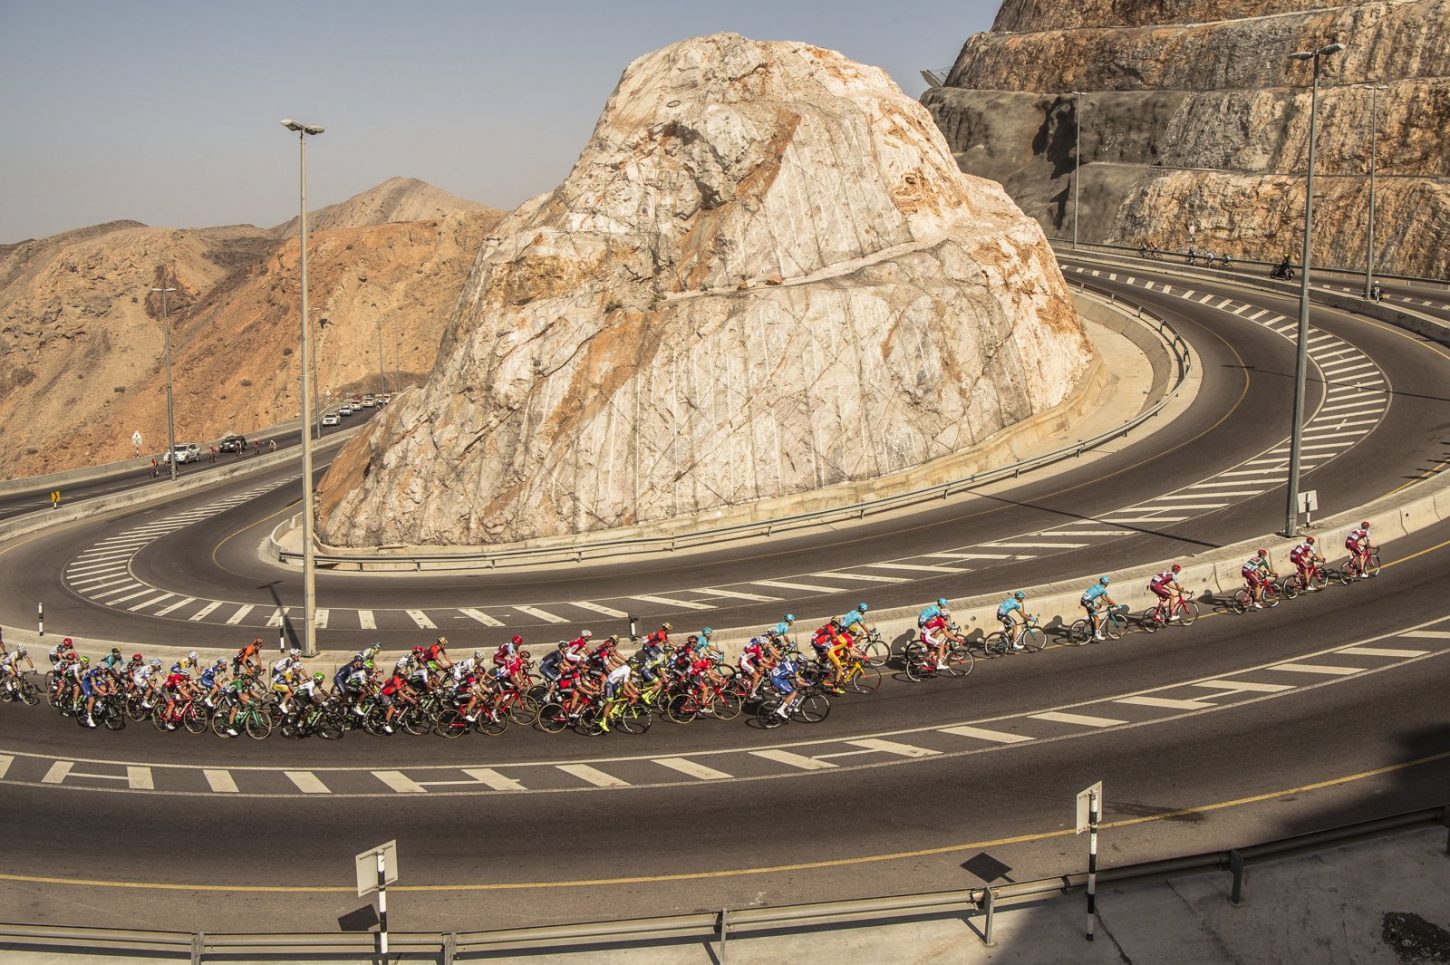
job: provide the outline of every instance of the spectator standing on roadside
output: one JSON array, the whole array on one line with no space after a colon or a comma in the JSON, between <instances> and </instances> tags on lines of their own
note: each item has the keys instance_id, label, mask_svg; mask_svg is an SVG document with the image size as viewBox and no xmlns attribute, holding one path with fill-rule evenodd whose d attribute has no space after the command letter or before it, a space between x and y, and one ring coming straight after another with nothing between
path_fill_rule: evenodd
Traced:
<instances>
[{"instance_id":1,"label":"spectator standing on roadside","mask_svg":"<svg viewBox=\"0 0 1450 965\"><path fill-rule=\"evenodd\" d=\"M151 460L151 475L154 479L159 476L159 465L154 456Z\"/></svg>"},{"instance_id":2,"label":"spectator standing on roadside","mask_svg":"<svg viewBox=\"0 0 1450 965\"><path fill-rule=\"evenodd\" d=\"M253 443L254 451L254 455L260 455L261 445L260 440L254 440Z\"/></svg>"},{"instance_id":3,"label":"spectator standing on roadside","mask_svg":"<svg viewBox=\"0 0 1450 965\"><path fill-rule=\"evenodd\" d=\"M277 445L275 439L269 440L269 452L274 453L277 449Z\"/></svg>"},{"instance_id":4,"label":"spectator standing on roadside","mask_svg":"<svg viewBox=\"0 0 1450 965\"><path fill-rule=\"evenodd\" d=\"M215 445L209 447L210 462L215 464L217 457L217 450Z\"/></svg>"}]
</instances>

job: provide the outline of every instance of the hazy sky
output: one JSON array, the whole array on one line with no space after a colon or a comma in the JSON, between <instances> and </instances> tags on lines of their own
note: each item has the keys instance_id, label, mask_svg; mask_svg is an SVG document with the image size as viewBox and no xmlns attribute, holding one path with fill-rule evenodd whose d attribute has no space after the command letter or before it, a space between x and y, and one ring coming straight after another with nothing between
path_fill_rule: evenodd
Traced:
<instances>
[{"instance_id":1,"label":"hazy sky","mask_svg":"<svg viewBox=\"0 0 1450 965\"><path fill-rule=\"evenodd\" d=\"M623 68L639 55L685 37L729 30L754 38L805 40L885 68L911 97L925 89L917 70L950 66L969 34L989 28L999 0L809 0L679 0L509 0L416 0L412 3L188 0L0 0L0 244L122 218L175 227L281 223L296 213L296 138L277 123L288 116L328 128L308 145L309 208L336 202L396 175L417 177L457 194L504 209L557 184L567 174Z\"/></svg>"}]
</instances>

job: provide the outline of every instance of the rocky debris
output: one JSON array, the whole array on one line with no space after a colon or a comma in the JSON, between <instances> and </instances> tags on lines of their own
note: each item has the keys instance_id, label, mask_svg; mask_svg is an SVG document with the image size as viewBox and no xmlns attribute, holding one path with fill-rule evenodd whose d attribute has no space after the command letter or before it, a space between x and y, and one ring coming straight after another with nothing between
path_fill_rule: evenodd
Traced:
<instances>
[{"instance_id":1,"label":"rocky debris","mask_svg":"<svg viewBox=\"0 0 1450 965\"><path fill-rule=\"evenodd\" d=\"M321 534L331 544L484 544L648 524L908 470L1060 403L1092 355L1040 230L995 184L961 174L929 116L881 71L808 44L754 41L724 34L680 42L641 58L627 68L570 176L555 191L527 202L500 224L478 255L430 381L401 398L340 455L321 486Z\"/></svg>"},{"instance_id":2,"label":"rocky debris","mask_svg":"<svg viewBox=\"0 0 1450 965\"><path fill-rule=\"evenodd\" d=\"M164 446L166 431L161 300L151 287L176 287L166 306L172 332L178 439L204 442L232 429L247 431L297 418L298 244L251 225L185 231L117 221L0 248L0 477L37 474L131 457L130 434L139 429L150 452ZM446 321L480 244L501 213L468 202L441 219L309 231L309 299L331 321L317 341L319 381L324 389L378 388L380 368L393 384L431 370ZM431 212L445 193L429 188L422 206ZM394 214L418 208L391 191ZM335 209L378 210L368 201Z\"/></svg>"},{"instance_id":3,"label":"rocky debris","mask_svg":"<svg viewBox=\"0 0 1450 965\"><path fill-rule=\"evenodd\" d=\"M1450 116L1450 0L1318 4L1237 0L1099 0L1067 6L1038 0L1006 0L993 31L969 38L945 83L922 96L965 171L997 180L1055 237L1071 236L1075 134L1081 137L1080 238L1135 246L1140 243L1181 250L1192 244L1241 257L1275 260L1288 250L1298 255L1308 134L1310 68L1286 55L1342 38L1347 50L1326 60L1320 92L1316 194L1316 261L1349 267L1363 266L1366 248L1370 103L1369 83L1388 87L1377 95L1376 262L1387 271L1440 276L1450 273L1450 146L1443 133ZM1083 91L1080 113L1071 92Z\"/></svg>"}]
</instances>

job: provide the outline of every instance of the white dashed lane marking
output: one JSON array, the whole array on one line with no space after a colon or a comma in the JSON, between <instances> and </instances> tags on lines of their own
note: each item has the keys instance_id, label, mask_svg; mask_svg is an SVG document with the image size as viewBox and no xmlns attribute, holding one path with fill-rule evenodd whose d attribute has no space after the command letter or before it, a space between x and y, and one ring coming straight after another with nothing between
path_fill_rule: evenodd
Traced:
<instances>
[{"instance_id":1,"label":"white dashed lane marking","mask_svg":"<svg viewBox=\"0 0 1450 965\"><path fill-rule=\"evenodd\" d=\"M941 732L1002 744L1013 744L1034 740L1031 736L1000 731L965 725L941 728Z\"/></svg>"},{"instance_id":2,"label":"white dashed lane marking","mask_svg":"<svg viewBox=\"0 0 1450 965\"><path fill-rule=\"evenodd\" d=\"M284 771L285 776L304 794L327 794L332 792L312 771L290 771Z\"/></svg>"},{"instance_id":3,"label":"white dashed lane marking","mask_svg":"<svg viewBox=\"0 0 1450 965\"><path fill-rule=\"evenodd\" d=\"M597 787L619 787L630 786L627 782L586 764L567 764L558 766L559 770L577 777L586 782Z\"/></svg>"},{"instance_id":4,"label":"white dashed lane marking","mask_svg":"<svg viewBox=\"0 0 1450 965\"><path fill-rule=\"evenodd\" d=\"M465 616L483 625L493 627L502 626L503 622L475 608L462 608L458 611Z\"/></svg>"},{"instance_id":5,"label":"white dashed lane marking","mask_svg":"<svg viewBox=\"0 0 1450 965\"><path fill-rule=\"evenodd\" d=\"M216 793L236 793L238 788L230 772L224 769L204 769L203 774L211 790Z\"/></svg>"},{"instance_id":6,"label":"white dashed lane marking","mask_svg":"<svg viewBox=\"0 0 1450 965\"><path fill-rule=\"evenodd\" d=\"M1034 719L1071 725L1098 728L1110 727L1126 723L1123 720L1062 712L1046 712L1029 715Z\"/></svg>"},{"instance_id":7,"label":"white dashed lane marking","mask_svg":"<svg viewBox=\"0 0 1450 965\"><path fill-rule=\"evenodd\" d=\"M672 757L654 759L655 763L700 780L715 780L728 779L732 775L686 758Z\"/></svg>"},{"instance_id":8,"label":"white dashed lane marking","mask_svg":"<svg viewBox=\"0 0 1450 965\"><path fill-rule=\"evenodd\" d=\"M538 620L553 624L560 624L568 622L565 618L544 610L532 606L516 605L512 608Z\"/></svg>"},{"instance_id":9,"label":"white dashed lane marking","mask_svg":"<svg viewBox=\"0 0 1450 965\"><path fill-rule=\"evenodd\" d=\"M779 749L768 749L750 752L753 756L783 764L803 770L819 770L833 768L838 766L829 762Z\"/></svg>"}]
</instances>

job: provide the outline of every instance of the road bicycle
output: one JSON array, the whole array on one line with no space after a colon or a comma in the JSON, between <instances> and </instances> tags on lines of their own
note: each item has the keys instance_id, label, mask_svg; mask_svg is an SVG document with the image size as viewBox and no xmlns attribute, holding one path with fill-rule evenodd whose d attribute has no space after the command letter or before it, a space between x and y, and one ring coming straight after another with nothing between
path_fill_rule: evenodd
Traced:
<instances>
[{"instance_id":1,"label":"road bicycle","mask_svg":"<svg viewBox=\"0 0 1450 965\"><path fill-rule=\"evenodd\" d=\"M881 636L876 627L870 627L864 637L856 643L856 649L860 652L862 660L869 666L877 668L883 667L890 659L892 655L891 647Z\"/></svg>"},{"instance_id":2,"label":"road bicycle","mask_svg":"<svg viewBox=\"0 0 1450 965\"><path fill-rule=\"evenodd\" d=\"M344 728L339 717L339 713L345 712L332 701L320 705L309 701L306 706L287 715L280 728L282 736L299 739L315 734L327 740L341 739L344 733Z\"/></svg>"},{"instance_id":3,"label":"road bicycle","mask_svg":"<svg viewBox=\"0 0 1450 965\"><path fill-rule=\"evenodd\" d=\"M666 705L666 714L672 722L683 724L691 722L701 716L713 716L721 720L732 720L739 716L743 708L741 697L727 680L717 683L708 681L704 684L705 692L703 696L698 693L699 687L693 687L670 698Z\"/></svg>"},{"instance_id":4,"label":"road bicycle","mask_svg":"<svg viewBox=\"0 0 1450 965\"><path fill-rule=\"evenodd\" d=\"M1362 569L1360 560L1357 554L1351 554L1347 562L1335 572L1340 583L1345 585L1359 578L1371 578L1379 575L1381 568L1381 563L1377 547L1372 547L1369 551Z\"/></svg>"},{"instance_id":5,"label":"road bicycle","mask_svg":"<svg viewBox=\"0 0 1450 965\"><path fill-rule=\"evenodd\" d=\"M804 723L819 723L829 715L831 703L829 697L817 687L809 686L799 691L801 695L792 706L785 718L777 713L786 695L772 693L763 698L756 712L756 719L763 729L772 729L780 726L789 720Z\"/></svg>"},{"instance_id":6,"label":"road bicycle","mask_svg":"<svg viewBox=\"0 0 1450 965\"><path fill-rule=\"evenodd\" d=\"M922 639L915 639L908 644L903 654L903 670L909 680L918 681L932 676L965 677L974 670L975 658L964 642L952 641L946 644L944 651L945 671L939 668L937 660L929 655L928 645Z\"/></svg>"},{"instance_id":7,"label":"road bicycle","mask_svg":"<svg viewBox=\"0 0 1450 965\"><path fill-rule=\"evenodd\" d=\"M1154 633L1160 628L1171 623L1187 626L1195 622L1199 614L1199 607L1196 601L1187 598L1186 594L1177 594L1172 604L1166 607L1161 602L1146 609L1139 619L1140 625L1145 632Z\"/></svg>"},{"instance_id":8,"label":"road bicycle","mask_svg":"<svg viewBox=\"0 0 1450 965\"><path fill-rule=\"evenodd\" d=\"M1026 652L1034 652L1042 650L1045 645L1045 633L1040 625L1038 616L1032 615L1026 617L1024 622L1014 625L1011 631L995 631L984 638L982 646L985 656L997 656L1013 653L1019 649Z\"/></svg>"},{"instance_id":9,"label":"road bicycle","mask_svg":"<svg viewBox=\"0 0 1450 965\"><path fill-rule=\"evenodd\" d=\"M171 713L167 714L167 705L164 699L158 699L152 710L151 718L157 730L165 731L172 729L179 724L191 734L202 734L208 729L208 717L192 698L177 698L172 706Z\"/></svg>"},{"instance_id":10,"label":"road bicycle","mask_svg":"<svg viewBox=\"0 0 1450 965\"><path fill-rule=\"evenodd\" d=\"M6 701L20 701L29 706L35 706L41 701L41 686L35 682L35 673L28 671L20 674L0 691Z\"/></svg>"},{"instance_id":11,"label":"road bicycle","mask_svg":"<svg viewBox=\"0 0 1450 965\"><path fill-rule=\"evenodd\" d=\"M1128 630L1127 604L1120 604L1103 610L1099 622L1100 631L1105 638L1118 641ZM1066 639L1067 643L1074 646L1082 646L1094 638L1093 622L1085 617L1077 620L1070 626Z\"/></svg>"},{"instance_id":12,"label":"road bicycle","mask_svg":"<svg viewBox=\"0 0 1450 965\"><path fill-rule=\"evenodd\" d=\"M1330 577L1317 562L1309 566L1307 580L1298 572L1289 575L1282 582L1283 595L1289 599L1294 599L1304 593L1311 591L1323 590L1327 587Z\"/></svg>"},{"instance_id":13,"label":"road bicycle","mask_svg":"<svg viewBox=\"0 0 1450 965\"><path fill-rule=\"evenodd\" d=\"M1229 603L1230 608L1236 613L1241 614L1254 607L1254 595L1252 590L1245 586L1237 589L1234 593ZM1281 584L1277 581L1270 581L1263 584L1260 595L1263 608L1273 608L1279 604L1282 594Z\"/></svg>"},{"instance_id":14,"label":"road bicycle","mask_svg":"<svg viewBox=\"0 0 1450 965\"><path fill-rule=\"evenodd\" d=\"M638 697L627 697L622 690L602 702L592 700L587 707L583 708L576 724L576 730L587 736L597 736L615 729L634 735L646 733L652 723L651 711Z\"/></svg>"}]
</instances>

